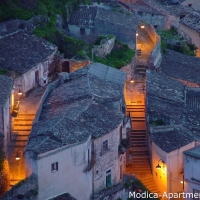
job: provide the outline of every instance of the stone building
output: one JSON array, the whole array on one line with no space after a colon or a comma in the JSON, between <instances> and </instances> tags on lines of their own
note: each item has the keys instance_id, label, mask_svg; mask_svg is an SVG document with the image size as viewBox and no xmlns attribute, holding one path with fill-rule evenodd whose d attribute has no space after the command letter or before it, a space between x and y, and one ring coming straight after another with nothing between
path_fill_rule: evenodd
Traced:
<instances>
[{"instance_id":1,"label":"stone building","mask_svg":"<svg viewBox=\"0 0 200 200\"><path fill-rule=\"evenodd\" d=\"M191 7L197 11L200 11L200 1L196 0L182 0L181 4L185 6Z\"/></svg>"},{"instance_id":2,"label":"stone building","mask_svg":"<svg viewBox=\"0 0 200 200\"><path fill-rule=\"evenodd\" d=\"M6 151L11 137L11 123L10 125L11 119L10 114L12 107L11 109L12 96L13 84L13 80L10 78L6 76L0 75L0 87L1 85L0 94L0 132L4 137L4 146Z\"/></svg>"},{"instance_id":3,"label":"stone building","mask_svg":"<svg viewBox=\"0 0 200 200\"><path fill-rule=\"evenodd\" d=\"M131 46L135 47L135 37L137 26L137 20L136 15L132 14L128 14L130 15L120 13L94 6L80 6L78 10L74 13L72 14L70 18L68 27L71 35L86 40L90 42L94 42L99 35L104 34L106 35L111 34L115 35L117 39L121 40L121 41L130 45Z\"/></svg>"},{"instance_id":4,"label":"stone building","mask_svg":"<svg viewBox=\"0 0 200 200\"><path fill-rule=\"evenodd\" d=\"M126 8L130 10L134 13L136 13L137 16L144 21L147 22L152 25L155 29L160 30L167 28L167 20L166 15L165 15L161 12L150 5L145 1L141 0L137 0L135 1L129 2L123 1L119 1L120 4Z\"/></svg>"},{"instance_id":5,"label":"stone building","mask_svg":"<svg viewBox=\"0 0 200 200\"><path fill-rule=\"evenodd\" d=\"M14 79L15 93L16 93L20 90L24 95L31 90L39 85L42 86L46 85L48 82L48 74L49 66L52 61L57 50L57 47L43 39L30 34L25 32L20 31L6 36L0 39L0 54L1 56L0 61L1 69L8 70L6 71L11 72Z\"/></svg>"},{"instance_id":6,"label":"stone building","mask_svg":"<svg viewBox=\"0 0 200 200\"><path fill-rule=\"evenodd\" d=\"M192 148L200 144L200 135L199 119L200 115L197 107L198 101L190 98L192 93L193 94L199 95L199 87L197 82L195 86L195 83L198 79L198 74L192 74L195 67L192 64L197 58L186 56L185 60L178 54L172 51L167 51L167 54L163 56L163 61L161 64L161 72L147 71L147 81L146 86L147 102L147 120L149 135L149 149L151 156L151 164L154 178L162 192L167 191L167 193L174 192L180 193L185 190L183 185L184 181L183 170L185 168L183 160L183 152ZM177 63L172 64L173 56L176 57ZM185 67L189 68L191 64L191 69L186 72ZM180 64L185 61L185 65ZM191 57L191 63L189 61ZM193 77L193 80L189 79ZM157 167L159 163L160 167Z\"/></svg>"},{"instance_id":7,"label":"stone building","mask_svg":"<svg viewBox=\"0 0 200 200\"><path fill-rule=\"evenodd\" d=\"M38 182L39 194L38 199L48 199L63 193L67 192L77 199L83 200L90 199L91 195L115 184L119 183L122 178L125 165L125 154L118 152L119 145L123 138L126 138L126 129L130 125L123 123L125 108L123 96L123 88L126 77L125 73L120 71L98 63L94 63L88 66L71 73L62 73L59 75L60 79L49 85L47 89L35 119L33 126L25 152L27 168L27 176L34 172L38 178Z\"/></svg>"},{"instance_id":8,"label":"stone building","mask_svg":"<svg viewBox=\"0 0 200 200\"><path fill-rule=\"evenodd\" d=\"M200 58L200 35L199 37L200 31L200 27L199 29L200 21L200 13L194 12L186 16L182 19L181 20L179 24L179 32L185 37L193 44L198 48L195 52L198 58L199 56Z\"/></svg>"},{"instance_id":9,"label":"stone building","mask_svg":"<svg viewBox=\"0 0 200 200\"><path fill-rule=\"evenodd\" d=\"M184 152L184 178L185 192L189 194L196 194L196 199L200 198L199 193L200 195L200 175L199 171L200 167L200 146L198 146ZM195 197L188 196L184 199L188 200Z\"/></svg>"},{"instance_id":10,"label":"stone building","mask_svg":"<svg viewBox=\"0 0 200 200\"><path fill-rule=\"evenodd\" d=\"M151 159L152 161L151 165L152 169L152 174L162 194L165 192L170 193L180 193L184 191L183 182L184 177L183 176L183 152L195 146L195 142L193 137L189 134L180 129L172 128L167 128L157 127L150 130L151 155ZM160 169L158 166L159 163Z\"/></svg>"}]
</instances>

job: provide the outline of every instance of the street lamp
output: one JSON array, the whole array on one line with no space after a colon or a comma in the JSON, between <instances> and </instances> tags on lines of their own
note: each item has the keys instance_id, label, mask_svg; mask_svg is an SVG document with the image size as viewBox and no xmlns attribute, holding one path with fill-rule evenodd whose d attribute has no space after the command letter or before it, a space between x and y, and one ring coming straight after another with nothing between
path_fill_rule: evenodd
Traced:
<instances>
[{"instance_id":1,"label":"street lamp","mask_svg":"<svg viewBox=\"0 0 200 200\"><path fill-rule=\"evenodd\" d=\"M24 151L20 149L17 151L17 154L15 158L17 161L21 159L21 154L19 153Z\"/></svg>"},{"instance_id":2,"label":"street lamp","mask_svg":"<svg viewBox=\"0 0 200 200\"><path fill-rule=\"evenodd\" d=\"M161 160L164 165L164 162L161 158L158 162L158 166L157 164L156 169L161 169L161 165L160 167L159 163Z\"/></svg>"},{"instance_id":3,"label":"street lamp","mask_svg":"<svg viewBox=\"0 0 200 200\"><path fill-rule=\"evenodd\" d=\"M140 27L143 29L146 27L142 24Z\"/></svg>"},{"instance_id":4,"label":"street lamp","mask_svg":"<svg viewBox=\"0 0 200 200\"><path fill-rule=\"evenodd\" d=\"M17 93L20 97L22 94L23 94L21 90L22 85L21 87L21 85L16 85L20 88L19 89Z\"/></svg>"}]
</instances>

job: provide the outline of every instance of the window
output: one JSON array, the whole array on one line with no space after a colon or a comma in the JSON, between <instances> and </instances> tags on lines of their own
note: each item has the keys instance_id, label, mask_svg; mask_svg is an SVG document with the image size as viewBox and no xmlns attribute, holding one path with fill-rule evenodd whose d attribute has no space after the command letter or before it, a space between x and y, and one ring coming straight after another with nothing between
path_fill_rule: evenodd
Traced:
<instances>
[{"instance_id":1,"label":"window","mask_svg":"<svg viewBox=\"0 0 200 200\"><path fill-rule=\"evenodd\" d=\"M109 171L106 171L106 187L111 187L111 170L107 170Z\"/></svg>"},{"instance_id":2,"label":"window","mask_svg":"<svg viewBox=\"0 0 200 200\"><path fill-rule=\"evenodd\" d=\"M108 151L108 140L107 140L103 142L103 150L102 148L103 152L101 153L104 153Z\"/></svg>"},{"instance_id":3,"label":"window","mask_svg":"<svg viewBox=\"0 0 200 200\"><path fill-rule=\"evenodd\" d=\"M54 173L54 172L58 171L58 162L54 162L56 163L51 164L51 172Z\"/></svg>"},{"instance_id":4,"label":"window","mask_svg":"<svg viewBox=\"0 0 200 200\"><path fill-rule=\"evenodd\" d=\"M193 189L193 198L194 196L193 200L200 200L200 191L195 189Z\"/></svg>"},{"instance_id":5,"label":"window","mask_svg":"<svg viewBox=\"0 0 200 200\"><path fill-rule=\"evenodd\" d=\"M189 7L192 7L192 4L188 4Z\"/></svg>"},{"instance_id":6,"label":"window","mask_svg":"<svg viewBox=\"0 0 200 200\"><path fill-rule=\"evenodd\" d=\"M154 25L155 30L158 26L159 25Z\"/></svg>"},{"instance_id":7,"label":"window","mask_svg":"<svg viewBox=\"0 0 200 200\"><path fill-rule=\"evenodd\" d=\"M80 28L80 35L85 35L85 28Z\"/></svg>"}]
</instances>

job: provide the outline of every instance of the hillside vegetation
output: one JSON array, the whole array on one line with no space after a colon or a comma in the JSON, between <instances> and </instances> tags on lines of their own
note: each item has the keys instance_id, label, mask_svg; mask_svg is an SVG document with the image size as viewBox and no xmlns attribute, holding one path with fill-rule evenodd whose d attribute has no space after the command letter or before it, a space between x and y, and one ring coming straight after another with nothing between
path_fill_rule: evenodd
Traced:
<instances>
[{"instance_id":1,"label":"hillside vegetation","mask_svg":"<svg viewBox=\"0 0 200 200\"><path fill-rule=\"evenodd\" d=\"M84 4L90 4L92 0L0 0L0 22L12 19L21 19L25 20L29 19L35 15L43 15L47 16L52 19L53 18L55 18L56 14L61 13L65 14L65 6L70 3L75 9L79 4L83 3Z\"/></svg>"}]
</instances>

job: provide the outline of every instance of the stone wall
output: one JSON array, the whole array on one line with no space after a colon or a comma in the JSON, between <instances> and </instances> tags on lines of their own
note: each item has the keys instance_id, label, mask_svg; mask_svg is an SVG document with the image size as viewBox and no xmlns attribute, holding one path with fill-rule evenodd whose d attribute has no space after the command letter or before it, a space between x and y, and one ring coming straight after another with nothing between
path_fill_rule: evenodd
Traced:
<instances>
[{"instance_id":1,"label":"stone wall","mask_svg":"<svg viewBox=\"0 0 200 200\"><path fill-rule=\"evenodd\" d=\"M104 57L108 54L110 54L114 46L115 41L115 37L111 38L106 38L101 40L100 45L96 46L95 46L93 50L96 55L96 56L100 57Z\"/></svg>"},{"instance_id":2,"label":"stone wall","mask_svg":"<svg viewBox=\"0 0 200 200\"><path fill-rule=\"evenodd\" d=\"M9 167L8 162L9 161L5 160L3 162L3 167L0 171L0 197L8 190L9 186Z\"/></svg>"},{"instance_id":3,"label":"stone wall","mask_svg":"<svg viewBox=\"0 0 200 200\"><path fill-rule=\"evenodd\" d=\"M98 200L107 199L111 200L124 199L122 200L128 199L128 189L127 191L124 187L124 183L122 180L122 182L108 189L106 189L98 193L93 195L92 200Z\"/></svg>"},{"instance_id":4,"label":"stone wall","mask_svg":"<svg viewBox=\"0 0 200 200\"><path fill-rule=\"evenodd\" d=\"M85 66L89 65L91 62L90 60L85 60L81 61L75 60L69 60L70 64L70 72L73 72L79 69L84 67Z\"/></svg>"},{"instance_id":5,"label":"stone wall","mask_svg":"<svg viewBox=\"0 0 200 200\"><path fill-rule=\"evenodd\" d=\"M94 167L94 192L96 193L106 188L106 171L111 170L111 184L114 185L118 183L120 181L119 178L120 173L119 172L119 157L118 152L120 127L117 128L111 132L99 138L94 140L94 151L96 155L96 163ZM103 142L105 141L108 140L108 148L107 152L103 151Z\"/></svg>"},{"instance_id":6,"label":"stone wall","mask_svg":"<svg viewBox=\"0 0 200 200\"><path fill-rule=\"evenodd\" d=\"M157 42L150 56L148 65L149 67L149 69L154 70L158 70L160 66L162 59L161 46L161 42L160 37L157 37Z\"/></svg>"},{"instance_id":7,"label":"stone wall","mask_svg":"<svg viewBox=\"0 0 200 200\"><path fill-rule=\"evenodd\" d=\"M20 194L24 195L27 199L31 200L35 200L37 195L37 180L35 175L33 173L32 175L25 179L21 181L14 186L3 195L0 199L1 200L9 200L13 197L18 196L16 195Z\"/></svg>"}]
</instances>

